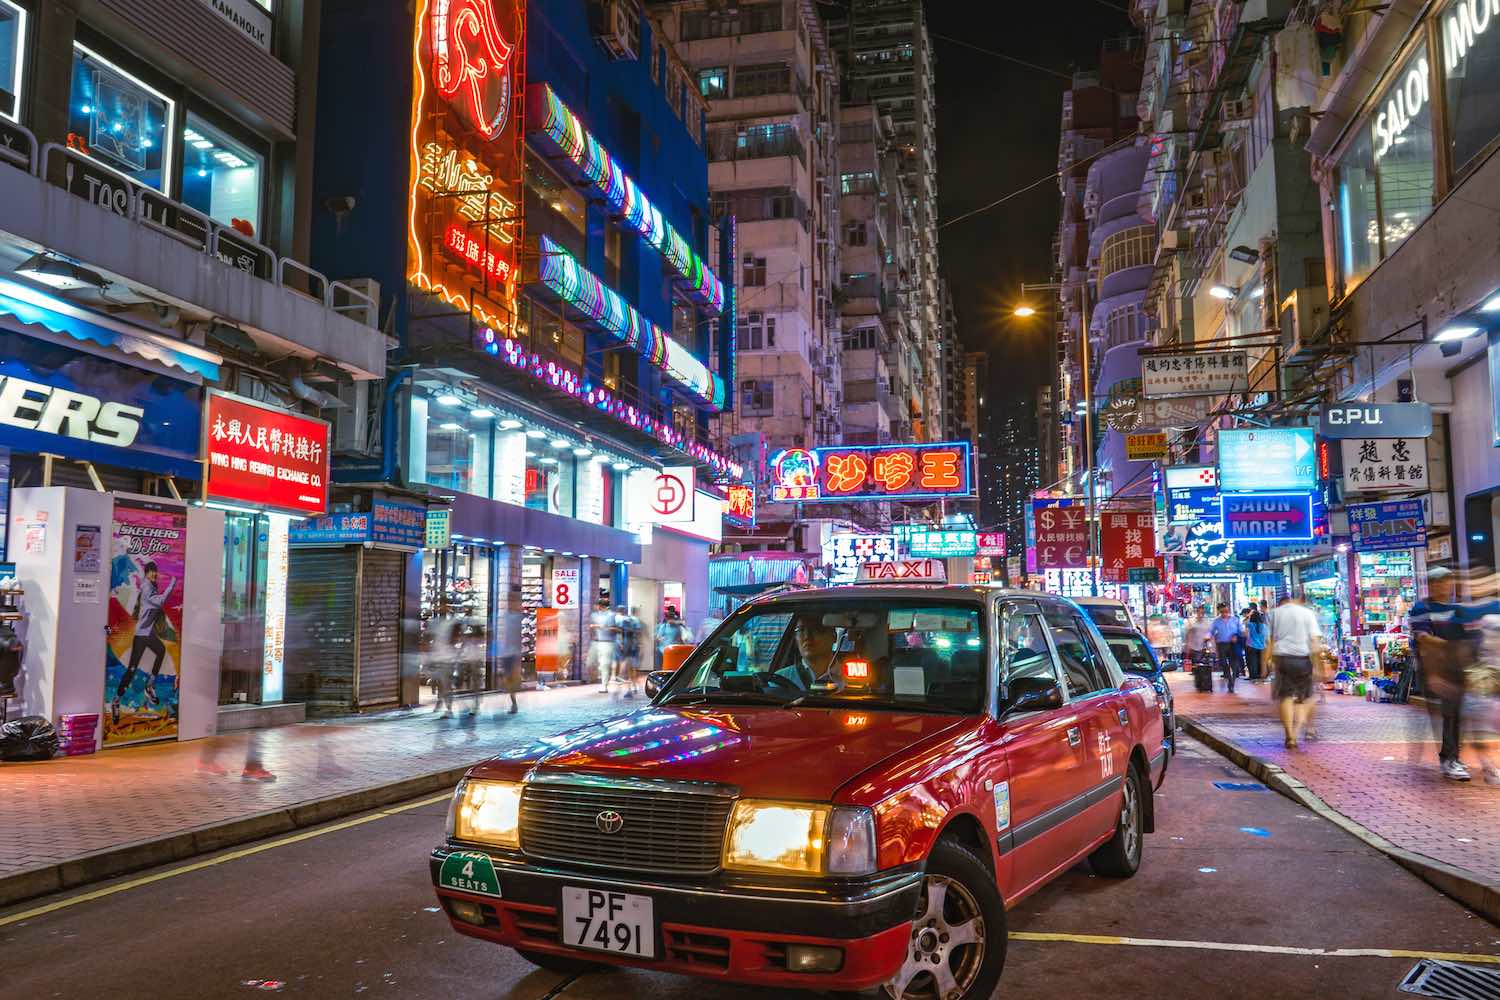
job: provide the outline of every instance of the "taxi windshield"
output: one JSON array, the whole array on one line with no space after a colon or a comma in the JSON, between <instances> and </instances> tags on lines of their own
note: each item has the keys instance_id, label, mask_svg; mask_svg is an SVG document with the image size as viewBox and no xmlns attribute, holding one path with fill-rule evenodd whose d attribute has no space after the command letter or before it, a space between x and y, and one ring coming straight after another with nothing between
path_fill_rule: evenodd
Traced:
<instances>
[{"instance_id":1,"label":"taxi windshield","mask_svg":"<svg viewBox=\"0 0 1500 1000\"><path fill-rule=\"evenodd\" d=\"M756 701L803 705L834 705L967 714L981 712L985 704L987 649L981 607L972 603L864 598L772 604L738 615L693 654L662 694L666 701Z\"/></svg>"}]
</instances>

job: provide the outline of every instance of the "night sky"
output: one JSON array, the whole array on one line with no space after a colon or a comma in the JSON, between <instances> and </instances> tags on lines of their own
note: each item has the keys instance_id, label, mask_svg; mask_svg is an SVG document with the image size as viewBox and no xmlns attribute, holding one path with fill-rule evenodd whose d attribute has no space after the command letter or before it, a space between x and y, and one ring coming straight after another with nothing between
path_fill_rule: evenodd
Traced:
<instances>
[{"instance_id":1,"label":"night sky","mask_svg":"<svg viewBox=\"0 0 1500 1000\"><path fill-rule=\"evenodd\" d=\"M1101 41L1133 31L1122 0L1061 0L1025 5L999 0L927 0L926 9L936 60L940 224L1055 172L1064 78L979 52L938 36L952 38L1062 72L1096 67ZM954 295L960 334L968 349L990 352L988 404L1008 392L1032 393L1036 385L1047 380L1050 340L1048 321L1039 316L1023 322L1008 315L1019 299L1021 281L1052 281L1051 243L1058 221L1058 190L1055 179L986 213L939 229L941 263Z\"/></svg>"}]
</instances>

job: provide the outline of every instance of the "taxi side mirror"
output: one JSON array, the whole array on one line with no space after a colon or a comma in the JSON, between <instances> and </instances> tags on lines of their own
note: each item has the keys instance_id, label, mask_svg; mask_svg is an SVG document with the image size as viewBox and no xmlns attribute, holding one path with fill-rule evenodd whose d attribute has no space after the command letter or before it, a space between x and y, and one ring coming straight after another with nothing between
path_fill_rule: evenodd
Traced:
<instances>
[{"instance_id":1,"label":"taxi side mirror","mask_svg":"<svg viewBox=\"0 0 1500 1000\"><path fill-rule=\"evenodd\" d=\"M675 671L669 670L660 670L647 673L644 684L645 692L648 697L654 698L671 679Z\"/></svg>"},{"instance_id":2,"label":"taxi side mirror","mask_svg":"<svg viewBox=\"0 0 1500 1000\"><path fill-rule=\"evenodd\" d=\"M1012 679L1007 686L1007 697L1002 714L1007 715L1025 712L1042 711L1063 708L1064 698L1062 690L1054 678L1028 676Z\"/></svg>"}]
</instances>

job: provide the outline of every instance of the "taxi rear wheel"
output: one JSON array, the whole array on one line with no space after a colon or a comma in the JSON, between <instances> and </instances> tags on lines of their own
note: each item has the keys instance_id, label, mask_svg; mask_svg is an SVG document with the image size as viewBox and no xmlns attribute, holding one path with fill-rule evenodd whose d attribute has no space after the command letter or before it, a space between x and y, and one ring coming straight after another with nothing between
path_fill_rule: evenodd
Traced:
<instances>
[{"instance_id":1,"label":"taxi rear wheel","mask_svg":"<svg viewBox=\"0 0 1500 1000\"><path fill-rule=\"evenodd\" d=\"M1007 934L1004 904L988 866L972 849L956 840L941 839L930 854L905 962L894 978L884 986L883 995L894 1000L979 1000L990 997L998 983L1005 961Z\"/></svg>"},{"instance_id":2,"label":"taxi rear wheel","mask_svg":"<svg viewBox=\"0 0 1500 1000\"><path fill-rule=\"evenodd\" d=\"M1121 806L1113 838L1089 856L1090 865L1096 873L1107 877L1126 878L1133 876L1139 868L1142 854L1144 826L1144 783L1139 766L1132 765L1127 772L1122 788Z\"/></svg>"},{"instance_id":3,"label":"taxi rear wheel","mask_svg":"<svg viewBox=\"0 0 1500 1000\"><path fill-rule=\"evenodd\" d=\"M516 949L517 953L529 962L545 970L565 975L580 974L604 968L604 964L569 956L523 949Z\"/></svg>"}]
</instances>

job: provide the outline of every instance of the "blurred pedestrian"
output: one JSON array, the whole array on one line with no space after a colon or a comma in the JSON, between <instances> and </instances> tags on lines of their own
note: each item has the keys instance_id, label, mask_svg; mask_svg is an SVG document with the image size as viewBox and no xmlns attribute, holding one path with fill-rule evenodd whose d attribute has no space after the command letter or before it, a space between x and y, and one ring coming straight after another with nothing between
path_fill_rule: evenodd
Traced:
<instances>
[{"instance_id":1,"label":"blurred pedestrian","mask_svg":"<svg viewBox=\"0 0 1500 1000\"><path fill-rule=\"evenodd\" d=\"M619 639L618 660L618 670L619 680L626 686L625 698L633 698L635 694L635 675L639 661L642 623L637 615L622 605L616 609Z\"/></svg>"},{"instance_id":2,"label":"blurred pedestrian","mask_svg":"<svg viewBox=\"0 0 1500 1000\"><path fill-rule=\"evenodd\" d=\"M590 674L601 679L603 692L607 693L614 674L618 650L618 626L617 617L611 609L608 601L601 599L590 617L590 644L588 654L588 667Z\"/></svg>"},{"instance_id":3,"label":"blurred pedestrian","mask_svg":"<svg viewBox=\"0 0 1500 1000\"><path fill-rule=\"evenodd\" d=\"M1452 781L1468 781L1472 776L1460 760L1464 670L1472 658L1471 642L1462 607L1454 602L1456 581L1451 570L1441 566L1428 569L1428 593L1413 606L1409 618L1424 692L1437 700L1441 727L1439 762L1441 775Z\"/></svg>"},{"instance_id":4,"label":"blurred pedestrian","mask_svg":"<svg viewBox=\"0 0 1500 1000\"><path fill-rule=\"evenodd\" d=\"M1500 608L1490 607L1477 623L1477 648L1475 657L1465 670L1464 685L1463 720L1470 746L1480 761L1486 784L1500 785L1500 764L1491 749L1493 742L1500 739L1500 658Z\"/></svg>"},{"instance_id":5,"label":"blurred pedestrian","mask_svg":"<svg viewBox=\"0 0 1500 1000\"><path fill-rule=\"evenodd\" d=\"M1200 691L1211 691L1211 661L1208 660L1206 651L1213 642L1206 606L1200 605L1195 608L1195 617L1187 623L1184 630L1183 649L1183 659L1186 667L1193 672L1196 689Z\"/></svg>"},{"instance_id":6,"label":"blurred pedestrian","mask_svg":"<svg viewBox=\"0 0 1500 1000\"><path fill-rule=\"evenodd\" d=\"M1246 621L1246 648L1249 678L1252 683L1258 683L1262 680L1264 652L1267 644L1268 628L1265 615L1261 608L1253 604L1247 609Z\"/></svg>"},{"instance_id":7,"label":"blurred pedestrian","mask_svg":"<svg viewBox=\"0 0 1500 1000\"><path fill-rule=\"evenodd\" d=\"M1275 665L1275 683L1273 691L1285 733L1285 746L1289 749L1297 749L1312 710L1312 689L1314 674L1314 660L1322 654L1322 632L1316 614L1299 601L1285 595L1268 617L1268 643Z\"/></svg>"},{"instance_id":8,"label":"blurred pedestrian","mask_svg":"<svg viewBox=\"0 0 1500 1000\"><path fill-rule=\"evenodd\" d=\"M517 610L506 610L499 615L500 636L498 651L500 676L504 689L508 694L510 701L509 714L516 714L518 710L517 693L522 685L522 612Z\"/></svg>"},{"instance_id":9,"label":"blurred pedestrian","mask_svg":"<svg viewBox=\"0 0 1500 1000\"><path fill-rule=\"evenodd\" d=\"M667 606L663 619L658 625L655 632L655 669L662 669L664 649L669 646L685 644L691 642L691 635L675 607Z\"/></svg>"},{"instance_id":10,"label":"blurred pedestrian","mask_svg":"<svg viewBox=\"0 0 1500 1000\"><path fill-rule=\"evenodd\" d=\"M1210 633L1216 645L1218 662L1224 676L1228 693L1233 693L1235 689L1235 680L1238 668L1235 653L1235 641L1243 638L1243 626L1239 619L1232 614L1228 603L1220 603L1217 607L1218 614L1210 626Z\"/></svg>"}]
</instances>

